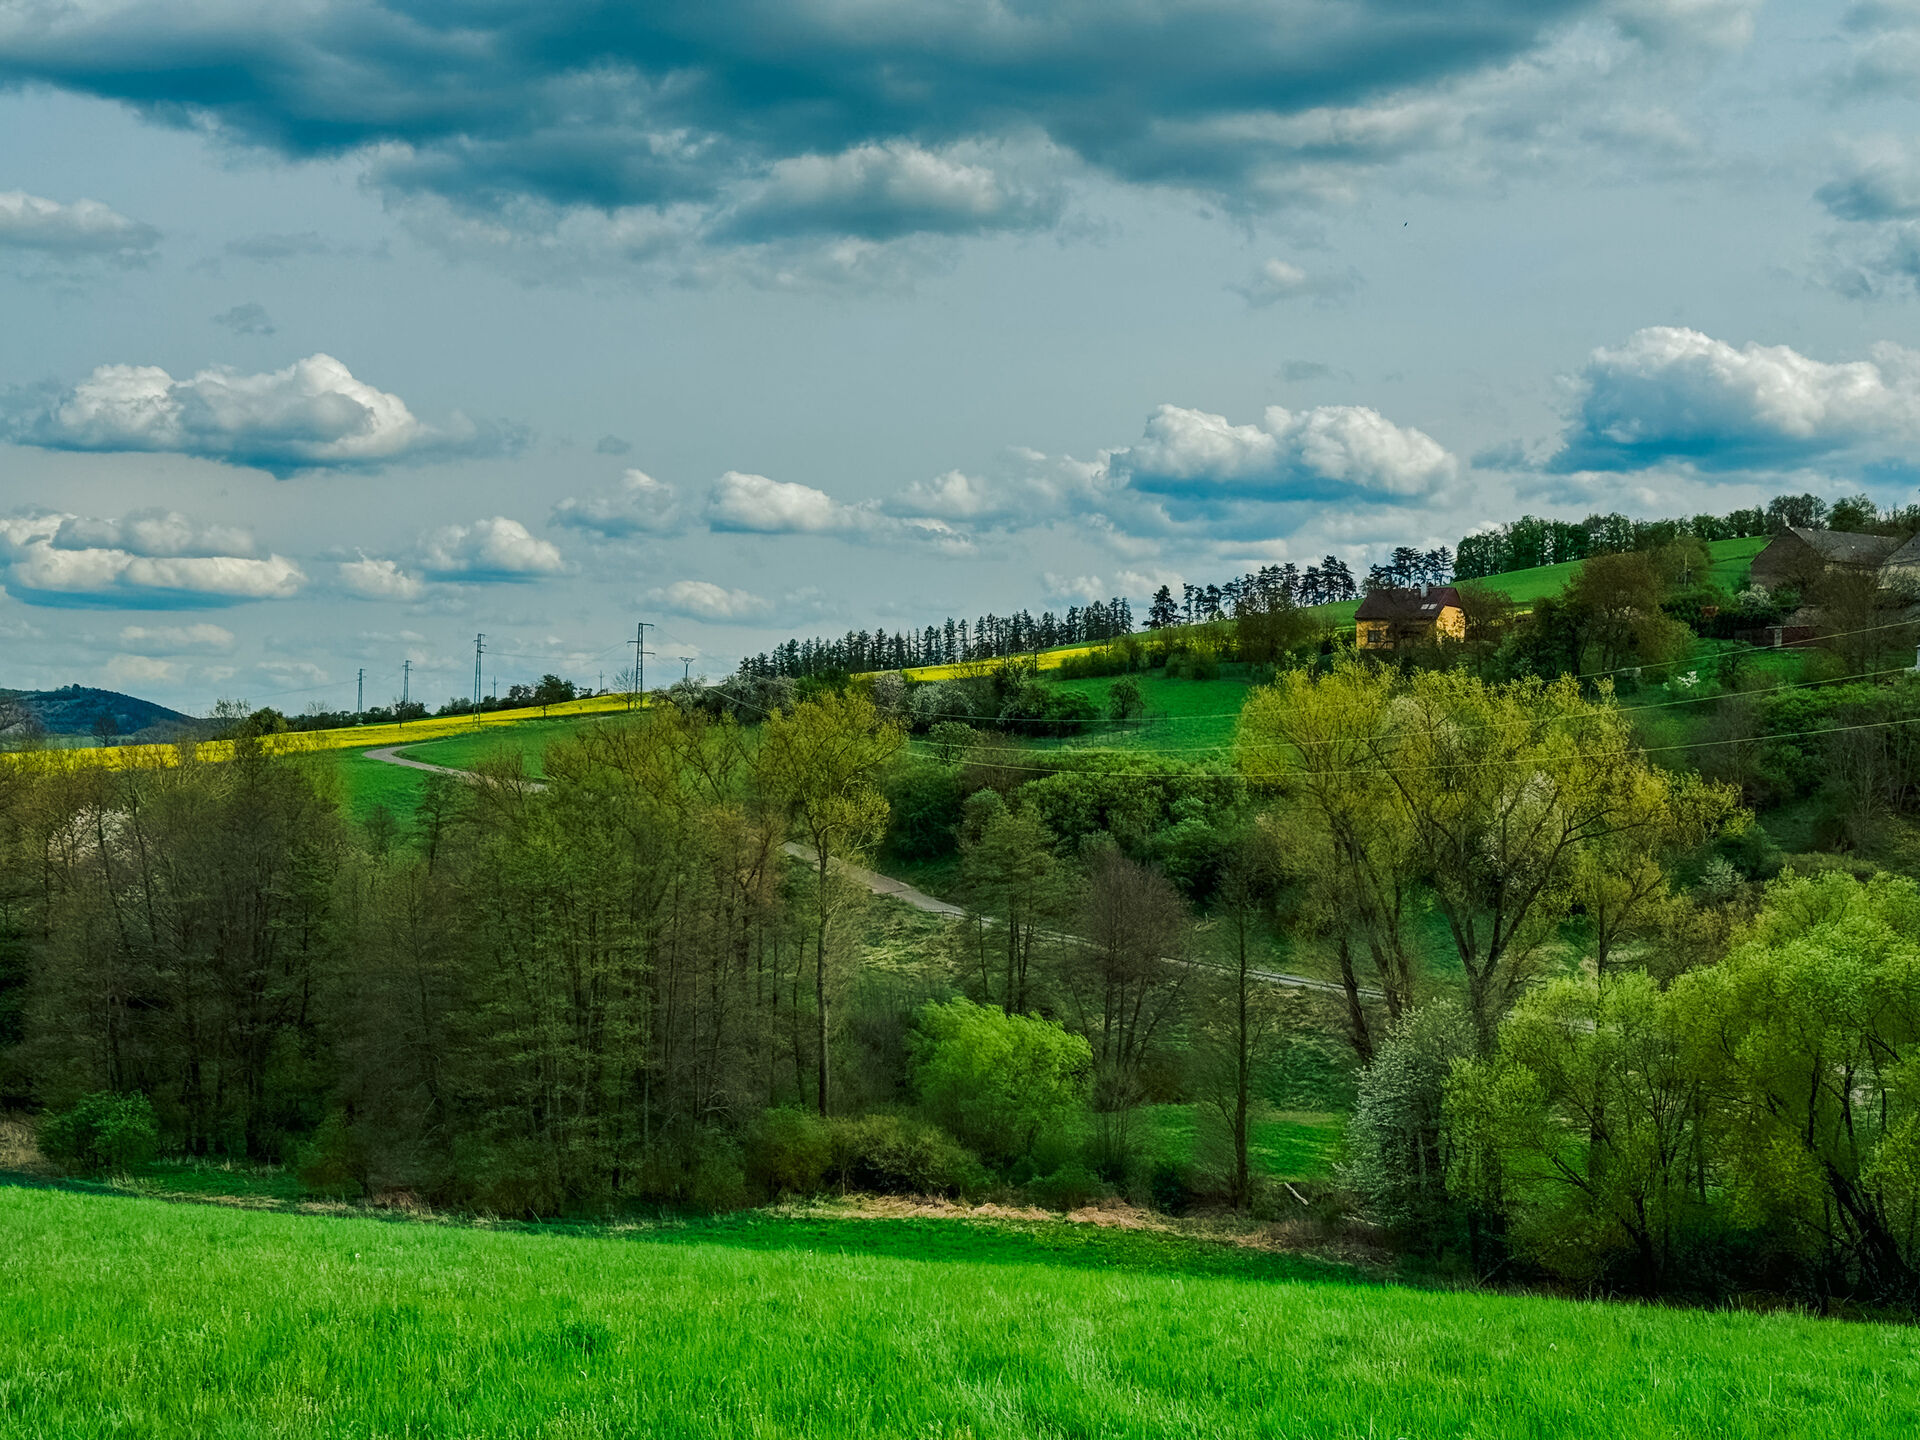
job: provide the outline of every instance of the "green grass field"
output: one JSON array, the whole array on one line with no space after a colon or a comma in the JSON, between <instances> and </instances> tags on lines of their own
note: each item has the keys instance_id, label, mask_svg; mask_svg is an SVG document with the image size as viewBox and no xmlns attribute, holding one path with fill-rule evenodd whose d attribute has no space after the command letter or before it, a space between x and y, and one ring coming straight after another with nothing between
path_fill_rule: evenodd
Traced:
<instances>
[{"instance_id":1,"label":"green grass field","mask_svg":"<svg viewBox=\"0 0 1920 1440\"><path fill-rule=\"evenodd\" d=\"M1485 578L1479 583L1507 595L1517 603L1525 605L1543 597L1561 594L1581 562L1565 563L1510 572ZM1758 536L1711 542L1708 547L1713 562L1711 572L1713 583L1729 595L1745 586L1752 559L1767 544L1770 537Z\"/></svg>"},{"instance_id":2,"label":"green grass field","mask_svg":"<svg viewBox=\"0 0 1920 1440\"><path fill-rule=\"evenodd\" d=\"M403 822L413 815L428 777L426 773L368 759L363 752L346 751L327 756L320 763L331 764L337 777L342 802L349 818L356 823L363 825L376 806L384 806Z\"/></svg>"},{"instance_id":3,"label":"green grass field","mask_svg":"<svg viewBox=\"0 0 1920 1440\"><path fill-rule=\"evenodd\" d=\"M542 766L545 750L554 740L580 734L583 725L624 723L624 716L612 719L527 721L516 725L429 741L403 747L404 755L429 763L460 769L472 769L489 756L516 752L521 756L528 776L539 777L544 774Z\"/></svg>"},{"instance_id":4,"label":"green grass field","mask_svg":"<svg viewBox=\"0 0 1920 1440\"><path fill-rule=\"evenodd\" d=\"M1103 721L1088 727L1089 733L1078 737L1034 742L1047 747L1145 749L1189 754L1195 761L1221 757L1232 743L1239 713L1253 684L1242 666L1225 666L1217 679L1205 681L1174 679L1154 670L1135 675L1147 709L1140 719L1120 724ZM1104 714L1115 678L1058 681L1059 688L1087 695Z\"/></svg>"},{"instance_id":5,"label":"green grass field","mask_svg":"<svg viewBox=\"0 0 1920 1440\"><path fill-rule=\"evenodd\" d=\"M25 1437L238 1436L1056 1437L1661 1437L1902 1437L1920 1430L1920 1352L1910 1328L1415 1289L1365 1281L1324 1264L1249 1251L1053 1224L1020 1229L935 1221L738 1219L604 1236L503 1231L277 1214L23 1189L0 1190L0 1431Z\"/></svg>"}]
</instances>

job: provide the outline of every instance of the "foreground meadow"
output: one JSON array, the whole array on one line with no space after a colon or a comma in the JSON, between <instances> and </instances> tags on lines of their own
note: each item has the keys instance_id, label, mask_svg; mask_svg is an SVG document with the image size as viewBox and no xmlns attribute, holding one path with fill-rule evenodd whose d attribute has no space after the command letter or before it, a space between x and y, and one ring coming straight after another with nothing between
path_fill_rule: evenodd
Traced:
<instances>
[{"instance_id":1,"label":"foreground meadow","mask_svg":"<svg viewBox=\"0 0 1920 1440\"><path fill-rule=\"evenodd\" d=\"M783 1227L777 1222L612 1235L536 1234L275 1214L10 1188L0 1191L0 1420L6 1435L523 1436L1410 1436L1907 1436L1920 1429L1920 1346L1912 1329L1769 1315L1697 1312L1418 1290L1313 1276L1308 1266L1208 1275L1009 1243L988 1228L950 1224L935 1245L876 1221Z\"/></svg>"}]
</instances>

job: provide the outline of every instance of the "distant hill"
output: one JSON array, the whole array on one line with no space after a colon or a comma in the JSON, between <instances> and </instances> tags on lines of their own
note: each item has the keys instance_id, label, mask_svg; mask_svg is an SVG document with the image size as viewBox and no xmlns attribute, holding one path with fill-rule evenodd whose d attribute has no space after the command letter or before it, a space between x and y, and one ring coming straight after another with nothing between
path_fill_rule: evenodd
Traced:
<instances>
[{"instance_id":1,"label":"distant hill","mask_svg":"<svg viewBox=\"0 0 1920 1440\"><path fill-rule=\"evenodd\" d=\"M128 737L149 732L173 733L200 725L195 718L144 699L108 690L73 685L50 691L29 692L0 690L0 697L18 702L48 735L90 735L102 713L111 716L117 736Z\"/></svg>"}]
</instances>

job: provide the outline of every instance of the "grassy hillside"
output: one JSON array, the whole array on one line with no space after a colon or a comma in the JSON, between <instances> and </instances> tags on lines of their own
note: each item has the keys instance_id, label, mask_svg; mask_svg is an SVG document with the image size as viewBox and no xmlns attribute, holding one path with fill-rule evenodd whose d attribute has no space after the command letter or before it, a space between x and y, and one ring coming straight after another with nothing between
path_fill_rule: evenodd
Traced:
<instances>
[{"instance_id":1,"label":"grassy hillside","mask_svg":"<svg viewBox=\"0 0 1920 1440\"><path fill-rule=\"evenodd\" d=\"M1559 595L1570 581L1580 562L1565 563L1516 571L1489 577L1479 582L1510 597L1517 603L1526 604L1543 597ZM1713 560L1712 579L1718 587L1730 594L1744 587L1753 557L1768 543L1769 537L1761 536L1711 542L1708 547Z\"/></svg>"},{"instance_id":2,"label":"grassy hillside","mask_svg":"<svg viewBox=\"0 0 1920 1440\"><path fill-rule=\"evenodd\" d=\"M1212 681L1174 679L1154 670L1133 676L1140 687L1147 712L1139 719L1121 724L1101 723L1090 727L1087 735L1042 743L1066 747L1139 748L1190 753L1193 759L1217 758L1232 741L1239 713L1253 684L1244 667L1228 666ZM1114 678L1057 681L1059 688L1087 695L1105 713Z\"/></svg>"},{"instance_id":3,"label":"grassy hillside","mask_svg":"<svg viewBox=\"0 0 1920 1440\"><path fill-rule=\"evenodd\" d=\"M939 1221L736 1219L613 1237L503 1232L240 1211L12 1188L0 1192L0 1428L49 1440L78 1435L840 1437L1538 1436L1571 1437L1894 1437L1920 1428L1920 1355L1905 1328L1420 1290L1362 1282L1311 1261L1056 1224L1013 1230Z\"/></svg>"}]
</instances>

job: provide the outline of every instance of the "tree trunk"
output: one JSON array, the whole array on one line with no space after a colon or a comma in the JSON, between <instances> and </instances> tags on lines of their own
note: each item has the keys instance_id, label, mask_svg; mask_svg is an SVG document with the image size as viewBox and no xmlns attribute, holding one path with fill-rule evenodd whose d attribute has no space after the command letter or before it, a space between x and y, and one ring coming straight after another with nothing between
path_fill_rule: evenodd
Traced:
<instances>
[{"instance_id":1,"label":"tree trunk","mask_svg":"<svg viewBox=\"0 0 1920 1440\"><path fill-rule=\"evenodd\" d=\"M818 1112L823 1118L830 1113L829 1098L827 965L828 961L828 858L824 839L817 840L818 872L819 886L816 985L817 1025L818 1034L817 1073Z\"/></svg>"}]
</instances>

